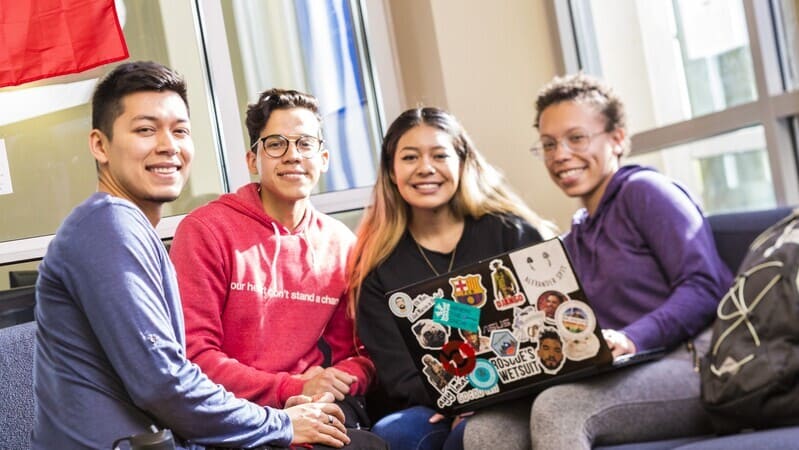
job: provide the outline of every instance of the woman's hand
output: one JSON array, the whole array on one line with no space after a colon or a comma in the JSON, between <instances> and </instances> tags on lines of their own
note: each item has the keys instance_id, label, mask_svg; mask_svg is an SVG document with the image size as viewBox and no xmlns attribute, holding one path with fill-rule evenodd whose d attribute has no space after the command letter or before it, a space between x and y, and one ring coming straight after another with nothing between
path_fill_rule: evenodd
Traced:
<instances>
[{"instance_id":1,"label":"woman's hand","mask_svg":"<svg viewBox=\"0 0 799 450\"><path fill-rule=\"evenodd\" d=\"M614 358L623 355L636 353L636 345L624 334L616 330L608 329L602 330L603 336L607 343L611 351Z\"/></svg>"}]
</instances>

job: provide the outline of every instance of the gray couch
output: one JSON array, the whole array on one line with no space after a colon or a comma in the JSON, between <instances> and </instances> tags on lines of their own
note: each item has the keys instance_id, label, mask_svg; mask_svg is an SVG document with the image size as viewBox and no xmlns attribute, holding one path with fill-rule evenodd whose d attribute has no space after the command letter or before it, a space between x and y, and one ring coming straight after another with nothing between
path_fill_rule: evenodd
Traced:
<instances>
[{"instance_id":1,"label":"gray couch","mask_svg":"<svg viewBox=\"0 0 799 450\"><path fill-rule=\"evenodd\" d=\"M33 357L36 328L35 322L27 322L0 329L0 449L21 450L30 448L30 432L32 428L34 412L33 379Z\"/></svg>"}]
</instances>

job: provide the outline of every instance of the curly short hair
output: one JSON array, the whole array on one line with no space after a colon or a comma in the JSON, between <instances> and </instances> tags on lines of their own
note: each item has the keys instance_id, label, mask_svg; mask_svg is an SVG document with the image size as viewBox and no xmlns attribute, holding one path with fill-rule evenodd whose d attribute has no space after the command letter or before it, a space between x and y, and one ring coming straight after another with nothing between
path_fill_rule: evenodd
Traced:
<instances>
[{"instance_id":1,"label":"curly short hair","mask_svg":"<svg viewBox=\"0 0 799 450\"><path fill-rule=\"evenodd\" d=\"M560 77L556 77L539 91L535 104L536 108L535 127L539 127L541 114L549 106L566 101L586 102L595 105L606 118L605 131L611 131L618 128L626 129L626 114L624 104L612 89L597 78L581 73Z\"/></svg>"}]
</instances>

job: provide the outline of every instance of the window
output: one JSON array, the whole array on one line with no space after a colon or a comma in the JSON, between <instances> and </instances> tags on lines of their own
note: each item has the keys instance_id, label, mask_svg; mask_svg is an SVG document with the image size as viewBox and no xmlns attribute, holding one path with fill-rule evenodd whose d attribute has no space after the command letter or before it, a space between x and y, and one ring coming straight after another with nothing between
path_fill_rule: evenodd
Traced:
<instances>
[{"instance_id":1,"label":"window","mask_svg":"<svg viewBox=\"0 0 799 450\"><path fill-rule=\"evenodd\" d=\"M317 95L324 117L325 140L331 151L331 166L313 202L325 212L349 211L363 206L374 181L379 138L382 134L378 94L369 55L361 3L348 0L298 0L294 2L247 0L233 2L220 0L116 0L117 9L132 59L156 60L177 70L187 78L196 154L189 182L180 198L166 207L158 230L163 238L170 237L184 214L224 192L232 191L250 180L245 164L246 140L243 116L246 104L255 101L259 92L270 87L297 88ZM0 264L40 258L57 227L68 213L96 189L95 165L86 145L90 122L90 97L97 80L114 66L104 66L93 71L0 89L0 156L6 153L13 192L0 196Z\"/></svg>"},{"instance_id":2,"label":"window","mask_svg":"<svg viewBox=\"0 0 799 450\"><path fill-rule=\"evenodd\" d=\"M558 23L566 73L582 70L605 79L626 102L633 154L627 161L653 165L666 174L683 182L708 212L763 208L780 204L795 204L799 201L794 118L799 112L797 69L797 0L619 0L610 8L600 0L552 1Z\"/></svg>"}]
</instances>

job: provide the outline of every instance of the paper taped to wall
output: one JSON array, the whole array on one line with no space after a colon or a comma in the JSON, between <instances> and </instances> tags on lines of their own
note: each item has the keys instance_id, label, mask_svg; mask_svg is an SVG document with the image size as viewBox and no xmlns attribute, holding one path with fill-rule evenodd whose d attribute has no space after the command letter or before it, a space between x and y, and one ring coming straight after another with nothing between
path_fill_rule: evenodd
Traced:
<instances>
[{"instance_id":1,"label":"paper taped to wall","mask_svg":"<svg viewBox=\"0 0 799 450\"><path fill-rule=\"evenodd\" d=\"M12 183L11 178L8 161L6 149L4 140L0 138L0 195L9 194L13 193Z\"/></svg>"}]
</instances>

